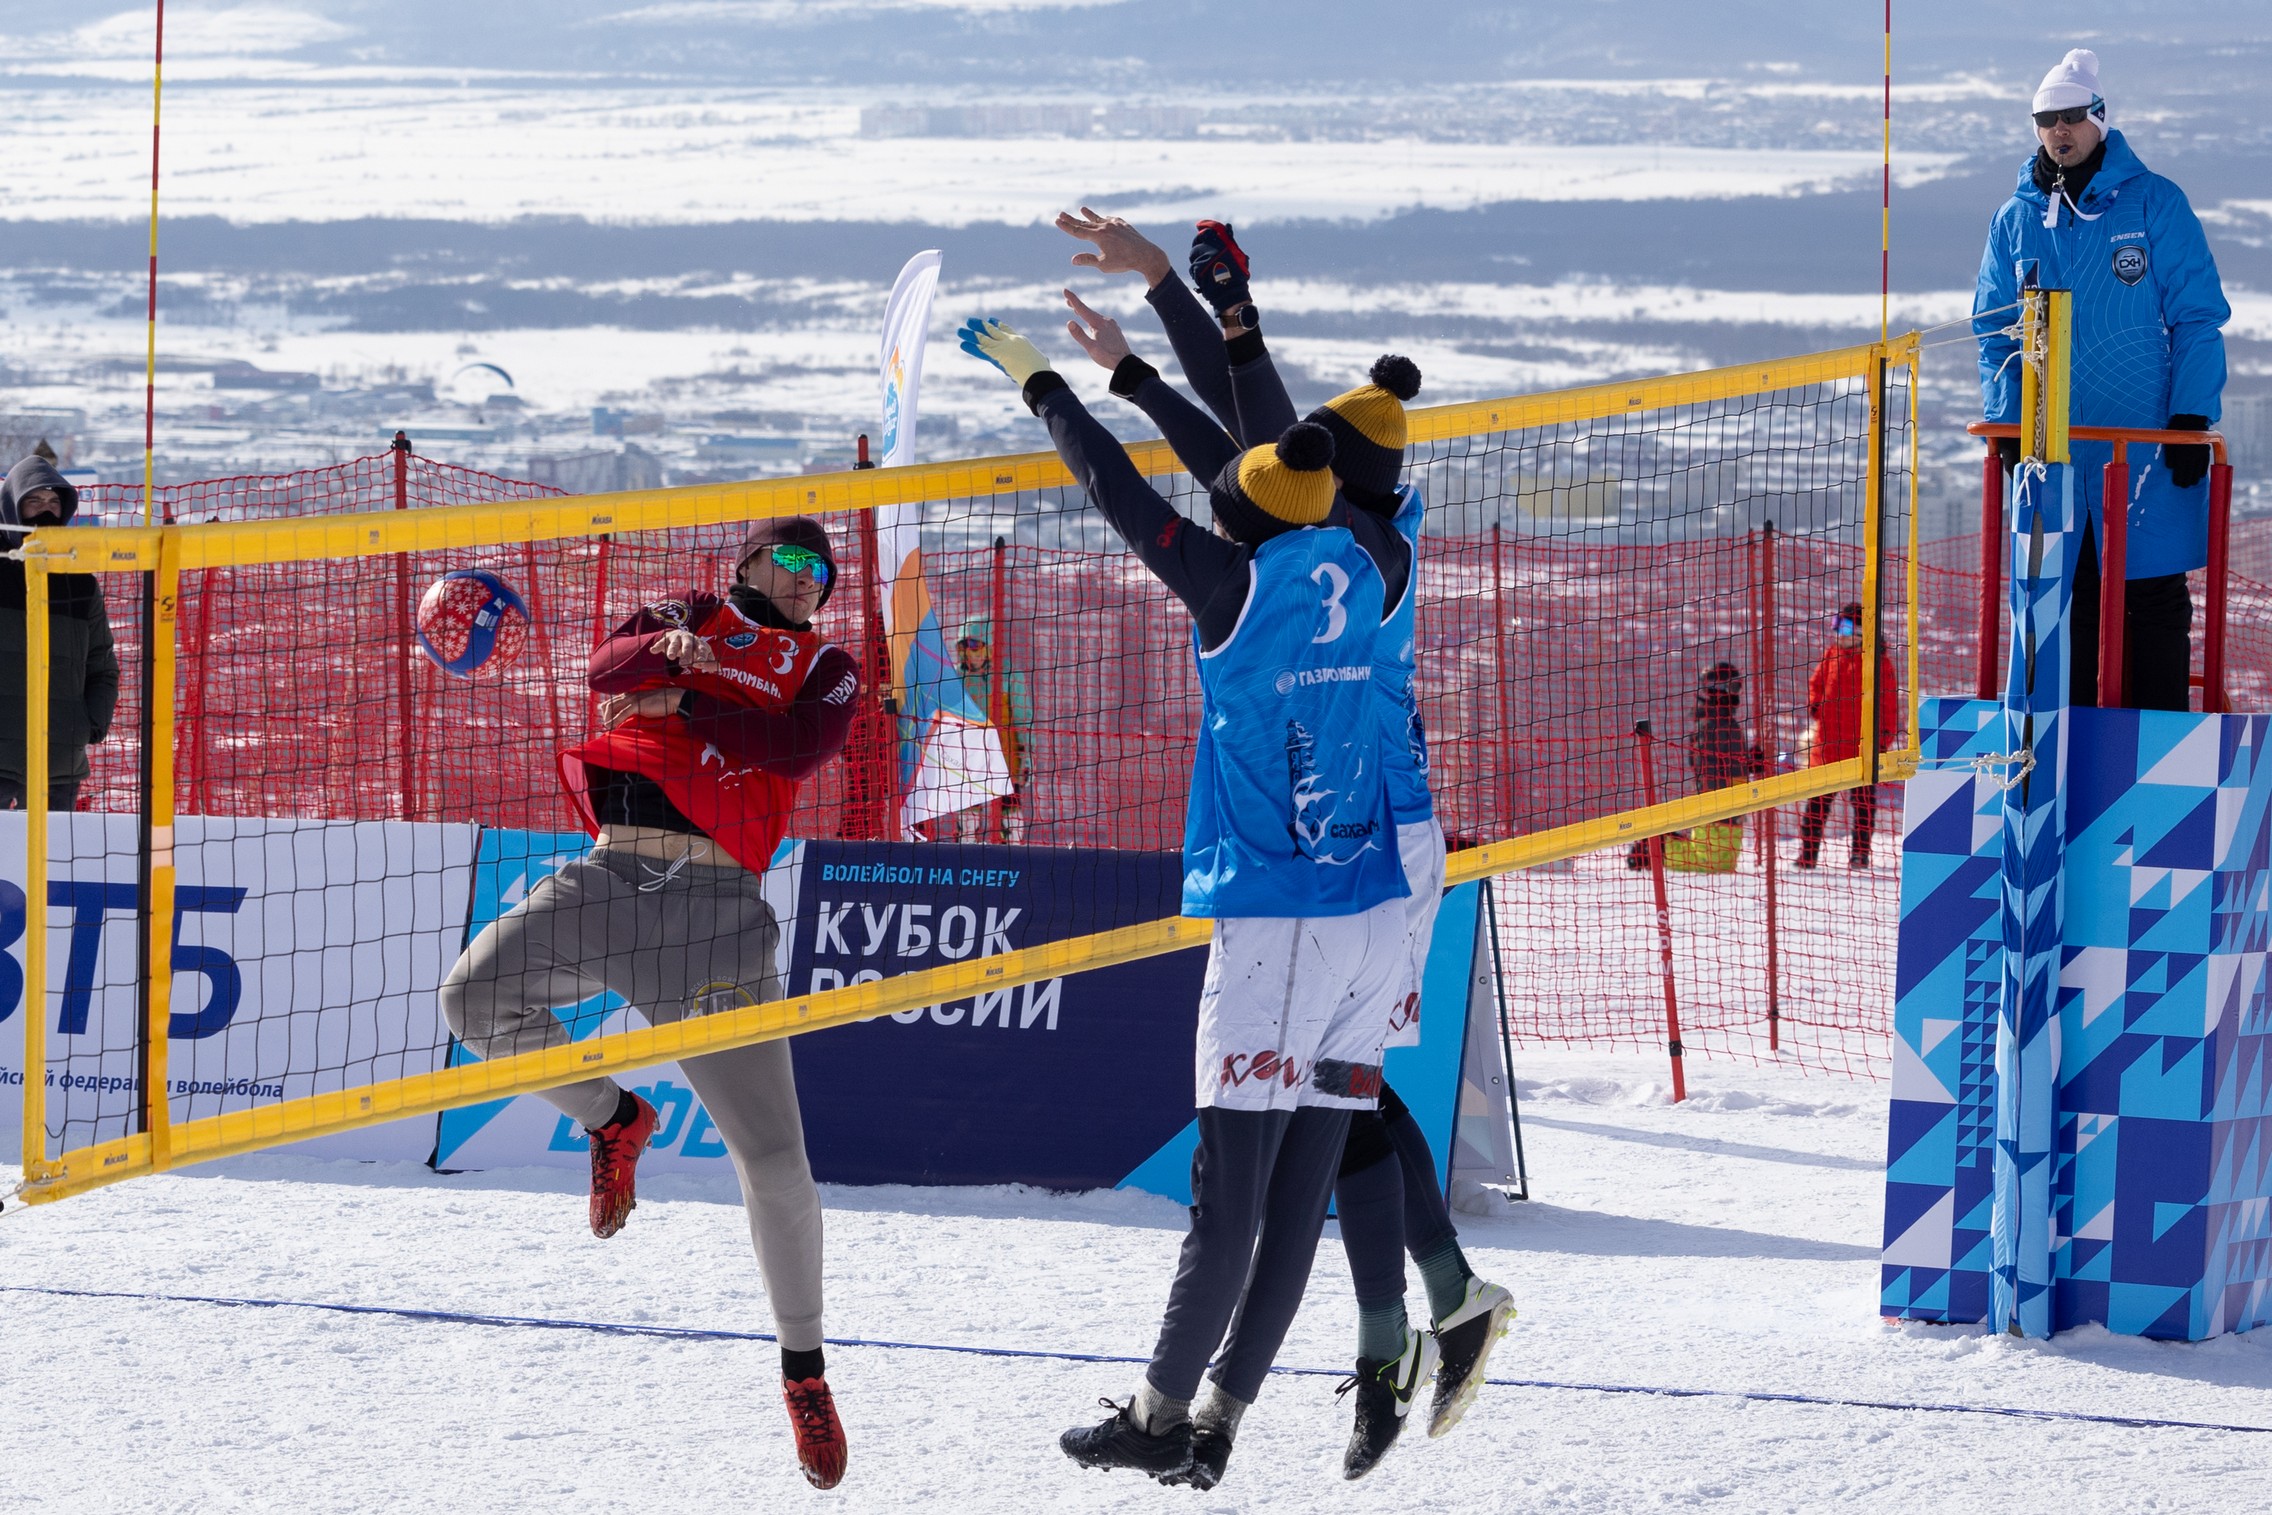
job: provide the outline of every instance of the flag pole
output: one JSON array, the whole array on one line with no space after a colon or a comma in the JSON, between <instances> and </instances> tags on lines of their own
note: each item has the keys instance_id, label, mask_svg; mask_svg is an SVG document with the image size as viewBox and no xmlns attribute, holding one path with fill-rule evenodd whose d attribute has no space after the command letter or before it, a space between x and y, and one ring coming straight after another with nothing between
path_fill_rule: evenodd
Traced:
<instances>
[{"instance_id":1,"label":"flag pole","mask_svg":"<svg viewBox=\"0 0 2272 1515\"><path fill-rule=\"evenodd\" d=\"M1881 345L1889 341L1890 327L1890 210L1891 188L1891 74L1893 10L1892 0L1885 0L1882 116L1881 243Z\"/></svg>"},{"instance_id":2,"label":"flag pole","mask_svg":"<svg viewBox=\"0 0 2272 1515\"><path fill-rule=\"evenodd\" d=\"M147 288L144 497L144 526L155 526L154 463L155 372L158 262L160 132L162 113L162 74L165 0L156 0L156 37L153 71L152 167L151 180Z\"/></svg>"}]
</instances>

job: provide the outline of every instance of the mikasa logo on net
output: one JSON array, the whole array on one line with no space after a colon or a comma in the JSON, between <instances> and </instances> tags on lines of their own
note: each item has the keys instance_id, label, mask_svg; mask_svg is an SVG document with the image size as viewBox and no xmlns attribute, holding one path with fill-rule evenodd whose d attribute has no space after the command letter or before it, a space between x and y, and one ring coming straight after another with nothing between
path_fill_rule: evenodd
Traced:
<instances>
[{"instance_id":1,"label":"mikasa logo on net","mask_svg":"<svg viewBox=\"0 0 2272 1515\"><path fill-rule=\"evenodd\" d=\"M1295 688L1334 683L1369 680L1372 672L1370 665L1340 665L1316 669L1282 671L1275 680L1274 689L1281 695L1290 694Z\"/></svg>"}]
</instances>

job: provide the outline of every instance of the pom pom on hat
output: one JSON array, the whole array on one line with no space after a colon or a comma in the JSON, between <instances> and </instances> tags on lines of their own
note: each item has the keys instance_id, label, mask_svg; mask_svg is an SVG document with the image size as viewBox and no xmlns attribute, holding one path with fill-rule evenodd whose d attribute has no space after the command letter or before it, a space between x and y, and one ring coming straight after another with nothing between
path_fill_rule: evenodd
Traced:
<instances>
[{"instance_id":1,"label":"pom pom on hat","mask_svg":"<svg viewBox=\"0 0 2272 1515\"><path fill-rule=\"evenodd\" d=\"M1377 359L1372 366L1369 375L1373 384L1388 391L1400 402L1409 403L1420 391L1422 380L1420 370L1412 360L1401 355L1387 354Z\"/></svg>"},{"instance_id":2,"label":"pom pom on hat","mask_svg":"<svg viewBox=\"0 0 2272 1515\"><path fill-rule=\"evenodd\" d=\"M2093 107L2091 119L2104 129L2106 121L2106 111L2099 84L2099 61L2094 51L2079 48L2068 51L2060 62L2046 73L2033 96L2031 110L2037 112L2066 109L2080 106Z\"/></svg>"},{"instance_id":3,"label":"pom pom on hat","mask_svg":"<svg viewBox=\"0 0 2272 1515\"><path fill-rule=\"evenodd\" d=\"M1323 426L1305 421L1295 423L1284 431L1275 444L1277 460L1287 468L1299 472L1316 472L1330 467L1336 454L1333 435Z\"/></svg>"}]
</instances>

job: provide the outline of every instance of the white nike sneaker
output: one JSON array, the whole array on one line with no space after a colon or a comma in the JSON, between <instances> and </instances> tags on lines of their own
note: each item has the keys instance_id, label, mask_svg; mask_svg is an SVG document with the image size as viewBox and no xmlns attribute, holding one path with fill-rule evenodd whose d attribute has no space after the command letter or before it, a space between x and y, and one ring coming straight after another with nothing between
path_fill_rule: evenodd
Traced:
<instances>
[{"instance_id":1,"label":"white nike sneaker","mask_svg":"<svg viewBox=\"0 0 2272 1515\"><path fill-rule=\"evenodd\" d=\"M1428 1432L1432 1438L1444 1436L1457 1424L1479 1394L1490 1353L1516 1314L1510 1294L1500 1286L1470 1276L1462 1304L1436 1324L1434 1333L1441 1348Z\"/></svg>"}]
</instances>

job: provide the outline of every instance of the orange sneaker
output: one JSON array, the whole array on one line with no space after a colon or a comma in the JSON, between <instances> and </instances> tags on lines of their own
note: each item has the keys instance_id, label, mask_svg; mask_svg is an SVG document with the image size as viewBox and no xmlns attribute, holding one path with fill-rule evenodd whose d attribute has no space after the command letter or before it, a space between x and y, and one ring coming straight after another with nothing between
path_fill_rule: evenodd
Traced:
<instances>
[{"instance_id":1,"label":"orange sneaker","mask_svg":"<svg viewBox=\"0 0 2272 1515\"><path fill-rule=\"evenodd\" d=\"M658 1125L658 1113L646 1099L632 1095L637 1110L630 1120L615 1122L589 1133L591 1168L589 1222L594 1236L604 1239L618 1233L635 1204L635 1174L637 1162Z\"/></svg>"},{"instance_id":2,"label":"orange sneaker","mask_svg":"<svg viewBox=\"0 0 2272 1515\"><path fill-rule=\"evenodd\" d=\"M819 1489L831 1489L840 1482L846 1470L848 1454L845 1434L837 1415L830 1390L824 1378L816 1377L806 1380L784 1382L784 1396L792 1423L801 1468L809 1483Z\"/></svg>"}]
</instances>

